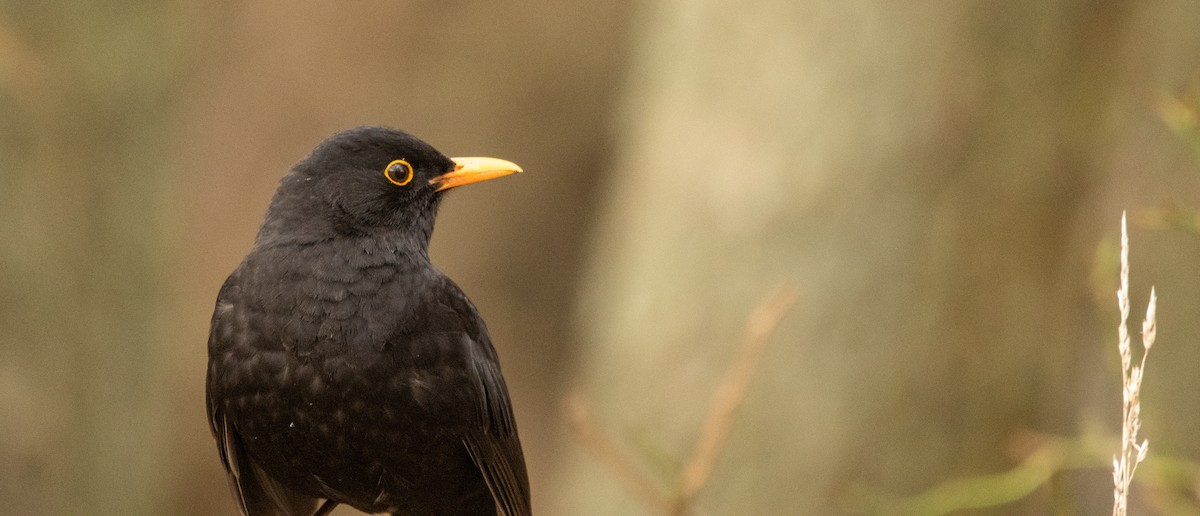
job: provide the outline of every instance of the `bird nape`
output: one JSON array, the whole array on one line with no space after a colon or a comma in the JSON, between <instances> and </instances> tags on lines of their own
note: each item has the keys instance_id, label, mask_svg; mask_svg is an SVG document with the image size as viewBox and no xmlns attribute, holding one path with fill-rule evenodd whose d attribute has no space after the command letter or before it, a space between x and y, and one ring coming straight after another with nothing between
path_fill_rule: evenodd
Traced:
<instances>
[{"instance_id":1,"label":"bird nape","mask_svg":"<svg viewBox=\"0 0 1200 516\"><path fill-rule=\"evenodd\" d=\"M209 422L239 508L245 515L325 515L340 503L368 513L520 516L530 514L530 496L525 464L505 382L483 319L459 287L430 264L427 250L439 202L447 189L522 171L513 163L491 158L449 158L426 143L400 130L365 126L337 133L316 147L284 177L268 209L252 250L219 290L210 329L206 391Z\"/></svg>"}]
</instances>

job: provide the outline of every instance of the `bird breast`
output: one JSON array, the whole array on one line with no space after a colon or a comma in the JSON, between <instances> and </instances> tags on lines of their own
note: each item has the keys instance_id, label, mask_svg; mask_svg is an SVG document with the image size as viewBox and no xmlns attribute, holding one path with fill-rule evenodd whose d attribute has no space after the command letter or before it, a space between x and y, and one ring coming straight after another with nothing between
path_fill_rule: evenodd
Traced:
<instances>
[{"instance_id":1,"label":"bird breast","mask_svg":"<svg viewBox=\"0 0 1200 516\"><path fill-rule=\"evenodd\" d=\"M253 317L246 323L265 325L255 333L279 336L278 344L302 357L312 353L378 351L386 347L413 309L410 305L426 288L432 269L423 253L407 253L402 247L381 239L363 237L354 239L326 241L312 244L278 247L250 254L245 265L242 292L250 313L259 313L261 317Z\"/></svg>"}]
</instances>

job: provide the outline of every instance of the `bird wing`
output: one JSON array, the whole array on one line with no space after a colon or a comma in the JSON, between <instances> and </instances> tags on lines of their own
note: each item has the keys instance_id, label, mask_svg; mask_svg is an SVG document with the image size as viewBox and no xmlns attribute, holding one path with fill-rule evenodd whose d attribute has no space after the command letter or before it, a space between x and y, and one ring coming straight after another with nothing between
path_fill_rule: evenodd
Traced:
<instances>
[{"instance_id":1,"label":"bird wing","mask_svg":"<svg viewBox=\"0 0 1200 516\"><path fill-rule=\"evenodd\" d=\"M464 436L463 443L476 466L480 471L496 503L500 516L527 516L531 514L530 493L526 467L506 384L501 373L498 359L482 319L473 305L453 282L446 278L444 296L441 300L455 315L467 341L467 371L476 404L475 419Z\"/></svg>"},{"instance_id":2,"label":"bird wing","mask_svg":"<svg viewBox=\"0 0 1200 516\"><path fill-rule=\"evenodd\" d=\"M525 463L506 387L495 360L484 359L473 362L478 398L480 420L475 432L467 433L464 443L472 459L481 472L502 516L526 516L530 514L530 493Z\"/></svg>"},{"instance_id":3,"label":"bird wing","mask_svg":"<svg viewBox=\"0 0 1200 516\"><path fill-rule=\"evenodd\" d=\"M226 411L217 382L213 376L211 364L206 389L206 401L210 428L216 440L220 458L241 513L246 516L310 516L315 508L316 499L299 494L275 481L249 457L235 423ZM219 293L210 329L209 344L210 360L220 360L219 356L232 345L234 339L244 338L244 332L233 331L230 314L238 309L236 302L238 291L235 272L226 282Z\"/></svg>"},{"instance_id":4,"label":"bird wing","mask_svg":"<svg viewBox=\"0 0 1200 516\"><path fill-rule=\"evenodd\" d=\"M241 514L248 516L309 516L315 508L315 499L300 495L276 482L247 455L240 436L233 424L219 408L214 409L214 404L209 400L210 426L216 439L222 463L226 470L229 483L239 507Z\"/></svg>"}]
</instances>

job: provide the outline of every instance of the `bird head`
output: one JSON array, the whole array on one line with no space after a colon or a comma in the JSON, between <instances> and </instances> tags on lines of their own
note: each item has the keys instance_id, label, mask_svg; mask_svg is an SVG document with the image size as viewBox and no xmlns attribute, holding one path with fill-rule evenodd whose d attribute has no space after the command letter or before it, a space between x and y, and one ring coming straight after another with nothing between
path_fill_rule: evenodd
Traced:
<instances>
[{"instance_id":1,"label":"bird head","mask_svg":"<svg viewBox=\"0 0 1200 516\"><path fill-rule=\"evenodd\" d=\"M280 184L259 233L257 245L276 243L318 241L345 235L364 235L394 233L416 237L422 244L427 245L443 192L452 188L520 172L520 167L508 161L481 157L450 158L418 138L399 130L380 127L360 127L336 133L317 146L308 157L296 164Z\"/></svg>"}]
</instances>

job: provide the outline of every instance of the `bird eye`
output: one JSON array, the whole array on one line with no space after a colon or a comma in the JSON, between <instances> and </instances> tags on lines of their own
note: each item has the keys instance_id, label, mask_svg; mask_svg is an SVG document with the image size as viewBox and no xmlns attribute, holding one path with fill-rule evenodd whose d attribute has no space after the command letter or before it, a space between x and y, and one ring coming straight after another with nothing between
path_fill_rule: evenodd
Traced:
<instances>
[{"instance_id":1,"label":"bird eye","mask_svg":"<svg viewBox=\"0 0 1200 516\"><path fill-rule=\"evenodd\" d=\"M413 179L413 168L406 160L396 160L389 163L384 172L385 177L392 183L398 186L405 186Z\"/></svg>"}]
</instances>

